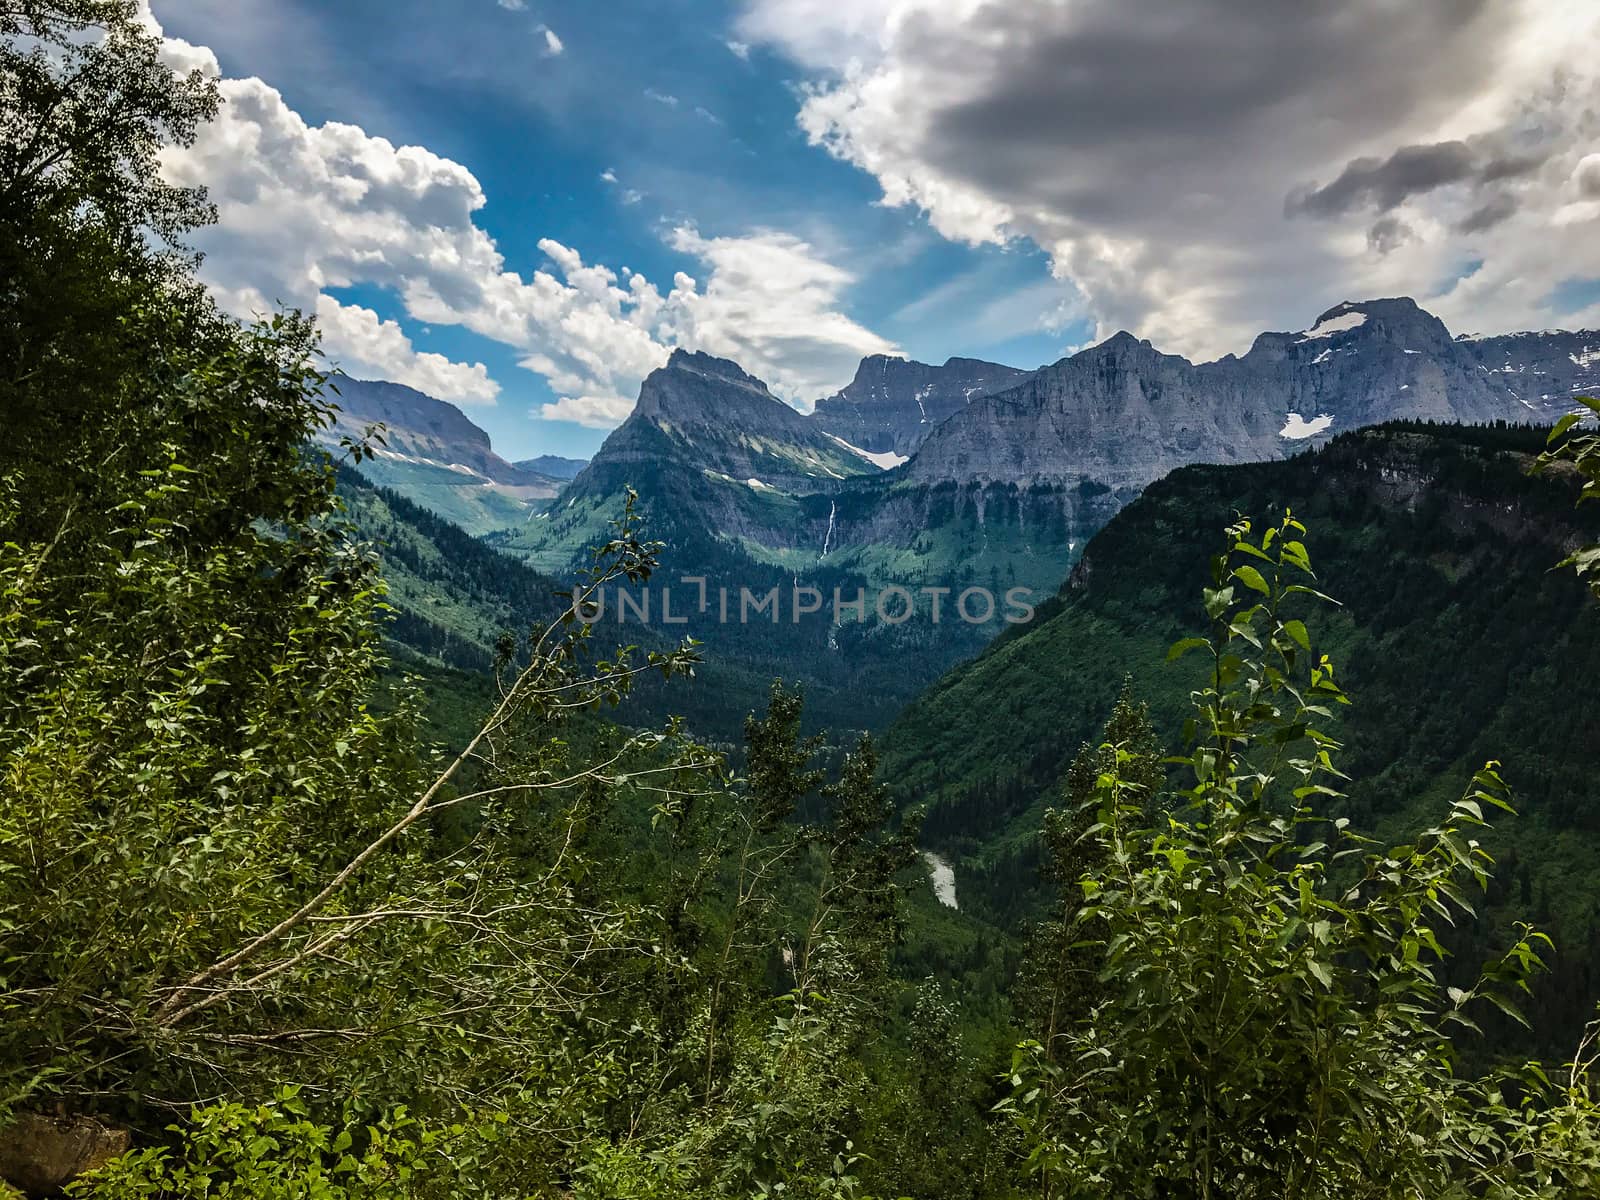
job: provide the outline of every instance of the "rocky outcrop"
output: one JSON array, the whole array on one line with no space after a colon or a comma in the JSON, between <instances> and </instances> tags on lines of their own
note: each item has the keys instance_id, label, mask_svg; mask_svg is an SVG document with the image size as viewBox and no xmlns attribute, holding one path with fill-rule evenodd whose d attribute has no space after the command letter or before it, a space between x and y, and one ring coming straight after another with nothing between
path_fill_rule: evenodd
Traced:
<instances>
[{"instance_id":1,"label":"rocky outcrop","mask_svg":"<svg viewBox=\"0 0 1600 1200\"><path fill-rule=\"evenodd\" d=\"M851 383L841 391L817 402L812 418L820 428L866 451L907 457L913 454L935 427L979 397L1016 384L1030 373L1020 369L973 359L951 357L941 367L882 354L863 358Z\"/></svg>"},{"instance_id":2,"label":"rocky outcrop","mask_svg":"<svg viewBox=\"0 0 1600 1200\"><path fill-rule=\"evenodd\" d=\"M58 1195L67 1183L124 1153L131 1147L129 1131L107 1127L90 1116L60 1117L22 1113L0 1132L0 1178L30 1196L41 1197Z\"/></svg>"},{"instance_id":3,"label":"rocky outcrop","mask_svg":"<svg viewBox=\"0 0 1600 1200\"><path fill-rule=\"evenodd\" d=\"M512 464L493 451L489 436L454 406L402 385L341 378L335 382L340 392L333 398L340 408L335 425L319 436L324 445L337 446L343 438L359 438L374 424L383 424L382 440L373 444L374 456L361 464L360 472L372 482L388 488L476 534L523 523L537 502L556 496L564 481L521 464Z\"/></svg>"}]
</instances>

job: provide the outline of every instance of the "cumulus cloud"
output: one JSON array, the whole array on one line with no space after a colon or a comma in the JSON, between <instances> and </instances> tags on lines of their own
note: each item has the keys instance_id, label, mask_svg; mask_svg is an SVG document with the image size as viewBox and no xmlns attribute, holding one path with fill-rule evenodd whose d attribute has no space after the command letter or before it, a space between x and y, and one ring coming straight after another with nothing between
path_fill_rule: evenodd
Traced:
<instances>
[{"instance_id":1,"label":"cumulus cloud","mask_svg":"<svg viewBox=\"0 0 1600 1200\"><path fill-rule=\"evenodd\" d=\"M724 44L731 54L742 60L748 60L750 52L750 47L748 43L743 42L736 40L727 40Z\"/></svg>"},{"instance_id":2,"label":"cumulus cloud","mask_svg":"<svg viewBox=\"0 0 1600 1200\"><path fill-rule=\"evenodd\" d=\"M836 389L834 380L850 378L862 356L897 352L897 347L837 310L843 293L854 280L850 273L825 261L803 240L782 232L762 232L740 237L706 237L690 225L675 228L669 242L675 249L698 258L710 271L704 290L687 274L677 274L663 314L665 326L674 341L735 360L801 406ZM804 330L808 348L803 356L793 355L793 341L798 330Z\"/></svg>"},{"instance_id":3,"label":"cumulus cloud","mask_svg":"<svg viewBox=\"0 0 1600 1200\"><path fill-rule=\"evenodd\" d=\"M435 353L417 351L396 320L381 320L376 313L364 307L344 304L325 294L318 295L315 313L325 349L331 361L353 377L378 376L407 385L431 395L464 403L493 404L500 386L492 380L483 363L461 364Z\"/></svg>"},{"instance_id":4,"label":"cumulus cloud","mask_svg":"<svg viewBox=\"0 0 1600 1200\"><path fill-rule=\"evenodd\" d=\"M1551 274L1549 225L1588 219L1568 182L1599 134L1597 65L1588 49L1600 32L1600 10L1519 0L1399 5L1386 0L1292 6L1269 0L1076 0L1070 4L1034 0L746 0L736 36L782 51L813 74L797 119L811 141L877 178L885 204L918 208L944 237L973 244L1029 239L1049 253L1068 302L1106 334L1123 325L1197 357L1242 349L1255 329L1291 326L1344 295L1411 293L1434 302L1448 320L1474 305L1473 327L1531 323L1555 281L1575 273L1600 277L1600 237L1559 275ZM1452 282L1469 260L1485 280L1524 282L1511 290Z\"/></svg>"},{"instance_id":5,"label":"cumulus cloud","mask_svg":"<svg viewBox=\"0 0 1600 1200\"><path fill-rule=\"evenodd\" d=\"M441 398L466 403L493 403L500 387L482 363L463 363L417 349L401 322L337 300L331 292L355 286L381 287L399 299L406 321L459 327L513 349L521 366L544 377L558 398L540 414L603 428L619 423L632 408L640 381L678 345L737 357L795 403L834 391L853 374L852 346L864 353L894 348L837 311L851 275L829 264L801 240L766 230L739 237L704 237L688 229L671 234L673 245L705 266L705 286L680 273L666 296L643 275L586 261L578 250L549 238L538 243L544 261L514 270L474 217L487 201L480 183L468 168L419 146L398 146L349 123L308 124L267 82L252 78L221 80L224 106L191 147L166 150L162 170L175 183L206 186L219 210L220 222L195 238L205 255L202 275L225 305L245 316L285 303L319 315L329 353L351 370L406 382ZM198 48L172 42L168 52L175 65L216 60Z\"/></svg>"},{"instance_id":6,"label":"cumulus cloud","mask_svg":"<svg viewBox=\"0 0 1600 1200\"><path fill-rule=\"evenodd\" d=\"M564 44L557 34L547 26L540 26L538 31L543 35L545 46L544 54L548 57L558 56L564 52Z\"/></svg>"}]
</instances>

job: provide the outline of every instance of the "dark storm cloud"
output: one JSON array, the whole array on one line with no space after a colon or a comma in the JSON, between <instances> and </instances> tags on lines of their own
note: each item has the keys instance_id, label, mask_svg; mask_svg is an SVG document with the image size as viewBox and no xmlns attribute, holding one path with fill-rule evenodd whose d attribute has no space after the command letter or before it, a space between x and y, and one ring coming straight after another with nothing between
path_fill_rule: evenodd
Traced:
<instances>
[{"instance_id":1,"label":"dark storm cloud","mask_svg":"<svg viewBox=\"0 0 1600 1200\"><path fill-rule=\"evenodd\" d=\"M1515 199L1510 193L1502 192L1493 196L1460 221L1456 226L1457 233L1470 234L1481 232L1499 224L1513 215L1517 207Z\"/></svg>"},{"instance_id":2,"label":"dark storm cloud","mask_svg":"<svg viewBox=\"0 0 1600 1200\"><path fill-rule=\"evenodd\" d=\"M923 153L941 170L1015 203L1047 203L1080 219L1115 224L1117 215L1227 193L1220 176L1241 171L1266 180L1316 163L1392 126L1396 115L1472 93L1472 79L1487 71L1498 26L1487 0L1396 5L1388 0L1354 0L1336 5L1284 4L1279 0L1092 0L1071 6L994 2L970 22L985 32L985 42L961 44L910 28L900 53L951 79L984 77L984 86L937 110Z\"/></svg>"},{"instance_id":3,"label":"dark storm cloud","mask_svg":"<svg viewBox=\"0 0 1600 1200\"><path fill-rule=\"evenodd\" d=\"M1322 217L1339 216L1368 206L1387 213L1413 195L1472 178L1476 169L1476 156L1464 141L1451 141L1428 146L1407 146L1396 151L1387 159L1368 157L1353 160L1334 181L1324 187L1311 189L1290 198L1287 211Z\"/></svg>"},{"instance_id":4,"label":"dark storm cloud","mask_svg":"<svg viewBox=\"0 0 1600 1200\"><path fill-rule=\"evenodd\" d=\"M1254 329L1277 327L1340 296L1445 288L1455 305L1519 312L1537 304L1550 255L1550 239L1529 235L1530 214L1550 214L1558 187L1570 201L1587 179L1572 179L1579 145L1600 146L1582 127L1600 92L1588 47L1600 28L1600 6L1497 0L1351 0L1313 4L1245 0L746 0L752 36L787 48L825 76L807 83L799 121L810 142L877 178L888 206L920 210L944 238L979 245L1028 239L1050 256L1053 273L1100 331L1132 327L1194 357L1236 350ZM1456 253L1449 243L1462 223L1493 231L1494 258L1460 289L1448 278L1452 264L1488 256Z\"/></svg>"},{"instance_id":5,"label":"dark storm cloud","mask_svg":"<svg viewBox=\"0 0 1600 1200\"><path fill-rule=\"evenodd\" d=\"M1455 184L1481 185L1513 179L1536 170L1544 161L1536 156L1491 153L1484 147L1459 140L1401 147L1385 159L1366 157L1353 159L1333 181L1325 186L1304 188L1290 194L1285 212L1326 218L1339 216L1363 209L1390 212L1412 197ZM1508 199L1502 194L1485 205L1483 211L1499 213L1488 224L1504 218L1513 210L1505 207Z\"/></svg>"},{"instance_id":6,"label":"dark storm cloud","mask_svg":"<svg viewBox=\"0 0 1600 1200\"><path fill-rule=\"evenodd\" d=\"M1381 255L1386 255L1413 238L1414 230L1406 223L1397 217L1390 215L1381 218L1370 227L1367 238L1369 249Z\"/></svg>"},{"instance_id":7,"label":"dark storm cloud","mask_svg":"<svg viewBox=\"0 0 1600 1200\"><path fill-rule=\"evenodd\" d=\"M1367 208L1389 214L1412 197L1457 183L1476 187L1521 178L1545 165L1540 154L1512 154L1490 147L1491 139L1481 138L1471 142L1435 142L1429 146L1402 146L1387 158L1354 158L1327 187L1298 187L1283 205L1286 214L1331 218ZM1482 218L1481 230L1509 216L1516 207L1503 192L1490 199L1469 221Z\"/></svg>"}]
</instances>

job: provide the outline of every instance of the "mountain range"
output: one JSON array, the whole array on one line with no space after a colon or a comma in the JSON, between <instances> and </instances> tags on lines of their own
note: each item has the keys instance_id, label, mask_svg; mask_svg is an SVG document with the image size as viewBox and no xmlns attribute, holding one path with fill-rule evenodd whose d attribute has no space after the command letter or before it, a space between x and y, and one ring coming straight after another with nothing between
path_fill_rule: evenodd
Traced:
<instances>
[{"instance_id":1,"label":"mountain range","mask_svg":"<svg viewBox=\"0 0 1600 1200\"><path fill-rule=\"evenodd\" d=\"M506 544L549 570L569 566L600 532L625 480L636 485L648 512L652 495L671 496L671 520L714 530L743 553L798 569L825 558L857 568L879 583L920 583L955 570L1052 588L1089 537L1149 483L1187 463L1257 461L1285 457L1346 430L1390 420L1550 422L1568 410L1573 393L1600 386L1600 333L1549 333L1454 339L1440 320L1402 297L1336 305L1303 332L1263 332L1247 353L1197 365L1125 333L1031 372L958 358L938 367L875 356L864 360L852 384L803 418L735 364L681 351L644 381L636 408L556 502Z\"/></svg>"},{"instance_id":2,"label":"mountain range","mask_svg":"<svg viewBox=\"0 0 1600 1200\"><path fill-rule=\"evenodd\" d=\"M937 366L875 356L864 360L850 385L803 415L734 362L680 349L644 380L635 409L570 482L502 460L459 411L393 385L343 384L347 423L378 418L390 425L389 444L365 472L549 575L567 575L609 536L626 488L636 489L649 536L665 542L664 577L704 577L725 588L816 587L825 596L902 587L914 593L915 612L905 624L883 622L868 605L865 626L755 633L701 611L683 629L739 668L754 689L775 673L826 684L815 698L834 726L880 728L925 682L977 651L1004 626L999 614L979 627L947 621L935 630L931 589L1025 590L1040 601L1053 593L1089 540L1152 482L1187 464L1274 461L1317 447L1342 432L1396 419L1475 423L1549 423L1570 409L1572 395L1600 387L1600 332L1550 332L1454 338L1440 320L1406 298L1336 304L1302 332L1262 332L1244 355L1195 364L1125 332L1031 372L959 357ZM863 703L857 684L879 662L898 664ZM725 715L735 722L746 697L730 696Z\"/></svg>"}]
</instances>

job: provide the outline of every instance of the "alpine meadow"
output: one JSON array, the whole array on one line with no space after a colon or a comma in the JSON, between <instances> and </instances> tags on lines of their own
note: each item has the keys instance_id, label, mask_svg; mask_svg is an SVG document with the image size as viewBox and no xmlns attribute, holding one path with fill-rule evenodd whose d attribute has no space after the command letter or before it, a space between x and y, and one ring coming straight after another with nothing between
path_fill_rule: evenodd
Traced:
<instances>
[{"instance_id":1,"label":"alpine meadow","mask_svg":"<svg viewBox=\"0 0 1600 1200\"><path fill-rule=\"evenodd\" d=\"M1600 217L1600 157L1586 75L1526 98L1540 148L1471 131L1393 150L1329 141L1354 110L1303 125L1332 182L1290 190L1231 125L1239 167L1216 174L1169 140L1173 195L1106 204L1088 177L1126 169L1105 145L1148 108L1188 139L1225 104L1336 58L1347 103L1392 106L1396 132L1451 104L1479 61L1461 29L1526 13L1509 1L1470 19L1421 2L1451 76L1394 84L1381 9L1411 73L1424 18L1353 0L1348 18L1259 10L1227 56L1173 4L868 2L847 17L795 0L620 5L607 19L529 0L437 6L133 0L0 0L0 1198L108 1200L1561 1200L1600 1196L1600 512L1600 346L1586 246ZM1498 323L1534 259L1493 288L1511 234L1559 174L1562 252L1538 304L1560 292L1573 329L1453 336L1466 295ZM1262 243L1362 212L1346 275L1322 243L1262 301L1235 278ZM1225 245L1229 176L1273 179L1272 222ZM525 230L542 220L568 240L605 236L671 289ZM1449 189L1487 189L1512 207L1448 219L1419 211ZM1118 222L1190 221L1169 262ZM1415 278L1417 300L1297 295ZM1309 325L1250 334L1295 291ZM593 82L643 97L616 127ZM1559 147L1541 104L1588 114ZM1178 353L1108 325L1129 310ZM1199 311L1244 353L1208 354ZM1302 22L1317 53L1273 47ZM1435 286L1446 259L1480 290ZM1429 237L1458 239L1402 277Z\"/></svg>"}]
</instances>

